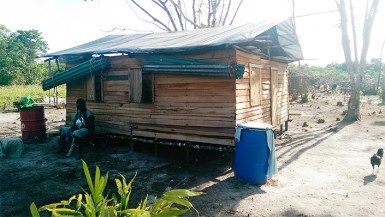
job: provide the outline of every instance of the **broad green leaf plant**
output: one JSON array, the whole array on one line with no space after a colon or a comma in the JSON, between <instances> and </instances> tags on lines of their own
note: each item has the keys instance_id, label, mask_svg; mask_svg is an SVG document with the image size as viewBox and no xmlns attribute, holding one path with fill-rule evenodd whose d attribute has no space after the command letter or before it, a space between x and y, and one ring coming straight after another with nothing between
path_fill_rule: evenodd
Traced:
<instances>
[{"instance_id":1,"label":"broad green leaf plant","mask_svg":"<svg viewBox=\"0 0 385 217\"><path fill-rule=\"evenodd\" d=\"M73 195L67 200L43 206L38 209L35 203L30 204L30 210L33 217L40 217L40 213L46 211L51 212L51 216L56 217L62 216L85 217L124 217L128 216L133 217L164 217L179 216L193 209L199 217L199 213L188 199L190 197L198 196L204 193L181 189L175 189L165 192L160 199L154 198L153 202L149 202L148 196L135 208L129 208L129 201L132 191L132 184L136 176L136 174L128 183L123 175L115 180L118 192L118 195L113 194L110 196L104 193L105 188L108 180L108 173L104 176L100 176L100 169L96 166L94 181L92 179L86 162L82 160L82 164L89 190L89 193L83 189L84 194Z\"/></svg>"}]
</instances>

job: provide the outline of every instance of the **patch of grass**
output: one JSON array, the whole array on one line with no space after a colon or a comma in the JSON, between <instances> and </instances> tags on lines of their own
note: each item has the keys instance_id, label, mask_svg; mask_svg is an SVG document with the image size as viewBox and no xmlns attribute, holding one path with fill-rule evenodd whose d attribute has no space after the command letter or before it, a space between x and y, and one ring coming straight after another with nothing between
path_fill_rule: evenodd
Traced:
<instances>
[{"instance_id":1,"label":"patch of grass","mask_svg":"<svg viewBox=\"0 0 385 217\"><path fill-rule=\"evenodd\" d=\"M43 91L42 87L39 85L13 85L11 86L0 86L0 103L1 109L13 108L13 102L19 102L22 97L24 97L28 96L35 100L35 102L42 102L44 98L49 96L49 91ZM66 89L65 85L62 85L58 87L58 97L61 98L65 98L66 94ZM51 96L52 98L53 91L52 89L51 92Z\"/></svg>"}]
</instances>

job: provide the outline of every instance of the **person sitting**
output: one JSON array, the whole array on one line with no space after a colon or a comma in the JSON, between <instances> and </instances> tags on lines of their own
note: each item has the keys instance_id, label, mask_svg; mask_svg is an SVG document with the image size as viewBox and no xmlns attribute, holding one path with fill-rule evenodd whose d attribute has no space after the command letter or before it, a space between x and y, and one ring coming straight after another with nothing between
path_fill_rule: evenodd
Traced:
<instances>
[{"instance_id":1,"label":"person sitting","mask_svg":"<svg viewBox=\"0 0 385 217\"><path fill-rule=\"evenodd\" d=\"M59 144L59 148L61 152L65 152L65 144L66 138L72 138L72 142L69 150L67 156L71 155L74 147L76 146L78 149L78 154L80 159L81 155L81 148L79 142L82 138L85 138L94 133L95 125L94 126L95 118L93 112L87 109L85 100L81 98L76 100L77 111L74 117L74 121L71 127L62 127L60 130Z\"/></svg>"}]
</instances>

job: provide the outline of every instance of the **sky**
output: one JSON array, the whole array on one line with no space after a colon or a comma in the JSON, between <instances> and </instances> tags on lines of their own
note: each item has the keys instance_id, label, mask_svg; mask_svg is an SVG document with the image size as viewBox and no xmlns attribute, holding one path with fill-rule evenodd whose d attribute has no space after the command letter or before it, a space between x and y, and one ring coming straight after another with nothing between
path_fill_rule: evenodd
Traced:
<instances>
[{"instance_id":1,"label":"sky","mask_svg":"<svg viewBox=\"0 0 385 217\"><path fill-rule=\"evenodd\" d=\"M111 34L133 34L143 32L162 31L155 27L138 19L128 6L125 0L16 0L0 0L0 23L12 31L36 29L41 32L43 37L48 44L51 52L67 49L102 37ZM339 27L339 14L334 0L295 0L295 9L297 33L304 56L301 64L324 66L333 62L344 62L344 57L341 42L341 33ZM292 16L292 0L244 0L244 3L240 9L235 24L241 24L279 16ZM381 47L385 40L385 30L382 30L385 22L385 1L380 3L373 28L371 44L369 50L368 60L381 57ZM361 30L362 26L360 14L364 14L365 5L363 0L352 0L356 5L357 29ZM122 29L129 29L124 31L116 29L111 31L115 27Z\"/></svg>"}]
</instances>

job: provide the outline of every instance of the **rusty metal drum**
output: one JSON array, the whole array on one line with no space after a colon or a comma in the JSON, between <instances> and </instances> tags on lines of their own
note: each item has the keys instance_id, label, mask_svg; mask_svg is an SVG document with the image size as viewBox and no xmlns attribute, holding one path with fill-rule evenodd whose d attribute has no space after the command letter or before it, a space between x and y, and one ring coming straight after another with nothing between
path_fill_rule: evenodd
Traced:
<instances>
[{"instance_id":1,"label":"rusty metal drum","mask_svg":"<svg viewBox=\"0 0 385 217\"><path fill-rule=\"evenodd\" d=\"M44 142L46 138L46 130L44 108L43 106L34 106L30 107L20 108L21 131L22 133L22 139L24 144L39 143Z\"/></svg>"}]
</instances>

